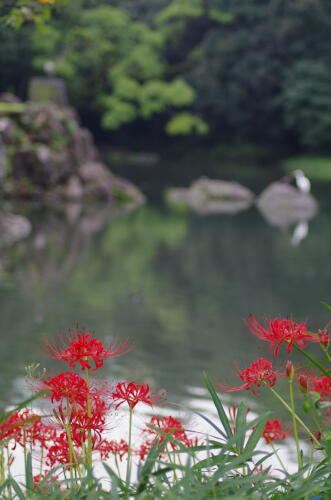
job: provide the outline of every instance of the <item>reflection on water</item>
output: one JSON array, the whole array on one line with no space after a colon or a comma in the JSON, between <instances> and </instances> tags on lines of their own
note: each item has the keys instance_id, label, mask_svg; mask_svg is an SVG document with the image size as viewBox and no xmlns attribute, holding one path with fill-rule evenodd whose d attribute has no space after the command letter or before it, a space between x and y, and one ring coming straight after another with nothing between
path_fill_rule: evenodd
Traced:
<instances>
[{"instance_id":1,"label":"reflection on water","mask_svg":"<svg viewBox=\"0 0 331 500\"><path fill-rule=\"evenodd\" d=\"M252 311L258 318L264 315L291 314L298 320L309 319L312 326L323 326L330 318L319 302L330 301L330 263L331 235L329 229L331 207L326 205L310 223L309 233L299 246L292 246L293 228L281 229L269 226L254 208L235 216L221 215L202 216L196 214L165 211L153 206L144 206L134 212L108 220L109 208L93 211L71 217L39 207L30 209L29 216L32 223L32 231L29 237L1 250L0 299L1 343L0 358L2 399L7 402L21 387L14 381L24 373L24 366L38 360L55 371L61 368L42 358L38 346L44 335L56 335L77 324L92 329L103 339L132 337L137 345L133 352L109 363L110 374L151 383L154 389L167 388L170 400L185 397L187 386L201 386L201 374L204 369L215 379L229 385L237 383L233 368L234 358L242 368L261 354L264 347L244 329L241 319Z\"/></svg>"}]
</instances>

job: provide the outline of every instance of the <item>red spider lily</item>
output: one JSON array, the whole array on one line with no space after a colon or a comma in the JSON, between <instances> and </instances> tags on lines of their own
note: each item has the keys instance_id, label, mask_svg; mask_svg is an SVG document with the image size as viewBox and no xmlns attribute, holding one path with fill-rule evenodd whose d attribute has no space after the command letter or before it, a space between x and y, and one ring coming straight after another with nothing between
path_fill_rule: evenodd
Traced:
<instances>
[{"instance_id":1,"label":"red spider lily","mask_svg":"<svg viewBox=\"0 0 331 500\"><path fill-rule=\"evenodd\" d=\"M269 387L273 387L276 383L277 376L281 376L280 374L273 370L272 363L264 358L260 358L257 362L252 362L249 367L241 371L239 369L239 378L246 383L238 387L234 388L228 388L222 385L218 385L219 390L226 392L231 392L238 391L243 389L247 390L247 391L251 389L253 394L260 394L260 388L263 383ZM258 388L257 390L253 387L255 386Z\"/></svg>"},{"instance_id":2,"label":"red spider lily","mask_svg":"<svg viewBox=\"0 0 331 500\"><path fill-rule=\"evenodd\" d=\"M315 378L312 382L310 387L310 391L315 392L316 392L320 395L321 401L331 400L331 380L329 377L325 376L320 376L322 377Z\"/></svg>"},{"instance_id":3,"label":"red spider lily","mask_svg":"<svg viewBox=\"0 0 331 500\"><path fill-rule=\"evenodd\" d=\"M312 370L301 369L296 375L296 378L299 384L299 389L300 387L301 392L306 393L310 390L312 384L316 377L316 376Z\"/></svg>"},{"instance_id":4,"label":"red spider lily","mask_svg":"<svg viewBox=\"0 0 331 500\"><path fill-rule=\"evenodd\" d=\"M56 437L56 430L53 426L49 425L45 425L39 416L39 419L34 420L31 426L27 427L24 431L23 436L21 432L20 439L20 444L23 446L28 443L34 446L38 443L42 448L47 449L51 445Z\"/></svg>"},{"instance_id":5,"label":"red spider lily","mask_svg":"<svg viewBox=\"0 0 331 500\"><path fill-rule=\"evenodd\" d=\"M69 444L67 436L65 432L60 433L54 441L54 444L48 448L45 462L47 466L52 467L59 464L66 465L70 464ZM79 450L75 449L75 463L80 459L80 455Z\"/></svg>"},{"instance_id":6,"label":"red spider lily","mask_svg":"<svg viewBox=\"0 0 331 500\"><path fill-rule=\"evenodd\" d=\"M59 489L64 490L64 489L59 482L59 477L55 475L52 475L52 476L48 478L46 482L44 482L45 486L45 487L41 489L40 487L40 483L44 481L45 477L49 474L49 471L45 470L42 474L40 474L33 476L33 488L35 491L38 487L40 493L44 493L45 497L48 497L50 494L48 487L49 487L53 488L55 484Z\"/></svg>"},{"instance_id":7,"label":"red spider lily","mask_svg":"<svg viewBox=\"0 0 331 500\"><path fill-rule=\"evenodd\" d=\"M286 363L285 374L286 372L286 377L291 380L293 379L294 373L295 372L294 367L292 362L288 360Z\"/></svg>"},{"instance_id":8,"label":"red spider lily","mask_svg":"<svg viewBox=\"0 0 331 500\"><path fill-rule=\"evenodd\" d=\"M134 381L130 382L119 382L116 386L116 390L112 392L112 396L113 400L120 402L116 405L116 409L126 401L130 409L132 409L140 402L152 406L154 401L162 397L158 394L151 394L149 384L143 384L139 385Z\"/></svg>"},{"instance_id":9,"label":"red spider lily","mask_svg":"<svg viewBox=\"0 0 331 500\"><path fill-rule=\"evenodd\" d=\"M52 402L56 401L60 401L65 398L70 404L82 404L86 403L87 397L89 393L86 381L81 377L77 374L70 372L65 372L58 375L48 380L43 381L42 389L49 390L51 394L50 396Z\"/></svg>"},{"instance_id":10,"label":"red spider lily","mask_svg":"<svg viewBox=\"0 0 331 500\"><path fill-rule=\"evenodd\" d=\"M134 451L135 454L139 456L140 460L144 460L150 451L153 444L153 443L154 442L149 440L144 443L142 443L138 449Z\"/></svg>"},{"instance_id":11,"label":"red spider lily","mask_svg":"<svg viewBox=\"0 0 331 500\"><path fill-rule=\"evenodd\" d=\"M250 314L248 319L243 321L251 333L260 339L270 342L270 346L273 350L274 356L278 356L279 350L282 343L287 343L286 351L291 354L294 342L301 348L304 348L307 344L307 340L315 342L320 340L318 337L308 332L305 321L299 324L289 319L282 319L276 318L272 321L266 322L266 328L265 328L257 322L253 314Z\"/></svg>"},{"instance_id":12,"label":"red spider lily","mask_svg":"<svg viewBox=\"0 0 331 500\"><path fill-rule=\"evenodd\" d=\"M180 441L186 445L189 443L189 439L180 421L176 419L171 416L157 417L159 416L153 416L150 421L148 427L142 432L155 435L161 445L165 438L164 434L170 434L178 441ZM176 446L175 442L170 442L172 447ZM158 429L161 431L160 433L156 430Z\"/></svg>"},{"instance_id":13,"label":"red spider lily","mask_svg":"<svg viewBox=\"0 0 331 500\"><path fill-rule=\"evenodd\" d=\"M72 432L73 439L77 446L82 446L86 440L88 435L88 431L93 431L100 440L102 433L105 429L105 425L106 421L105 416L100 413L96 412L92 412L92 416L88 416L87 411L80 411L75 413L73 417L70 421Z\"/></svg>"},{"instance_id":14,"label":"red spider lily","mask_svg":"<svg viewBox=\"0 0 331 500\"><path fill-rule=\"evenodd\" d=\"M82 370L92 368L89 360L93 360L95 366L94 371L102 367L106 358L114 358L128 353L133 348L128 339L122 343L124 344L119 345L115 342L106 347L99 339L93 337L91 333L86 333L83 331L76 333L74 337L69 337L69 346L62 340L62 346L47 344L46 349L50 357L57 360L61 360L67 362L70 368L74 368L77 362L79 363Z\"/></svg>"},{"instance_id":15,"label":"red spider lily","mask_svg":"<svg viewBox=\"0 0 331 500\"><path fill-rule=\"evenodd\" d=\"M329 344L330 340L330 335L325 327L323 330L319 329L317 333L319 342L321 346L327 348Z\"/></svg>"},{"instance_id":16,"label":"red spider lily","mask_svg":"<svg viewBox=\"0 0 331 500\"><path fill-rule=\"evenodd\" d=\"M107 460L110 454L120 457L119 458L121 462L123 458L128 452L128 445L125 440L121 439L119 442L113 441L102 440L95 449L95 450L99 452L102 460Z\"/></svg>"},{"instance_id":17,"label":"red spider lily","mask_svg":"<svg viewBox=\"0 0 331 500\"><path fill-rule=\"evenodd\" d=\"M36 422L40 422L41 417L39 415L31 413L29 410L25 410L16 412L8 417L9 418L0 424L0 442L14 438L13 439L18 443L20 443L22 439L22 432L26 437L29 430L31 430Z\"/></svg>"},{"instance_id":18,"label":"red spider lily","mask_svg":"<svg viewBox=\"0 0 331 500\"><path fill-rule=\"evenodd\" d=\"M279 420L275 419L277 420L267 420L265 428L262 434L262 435L268 445L274 441L281 441L286 439L286 438L289 434L289 432L284 430Z\"/></svg>"}]
</instances>

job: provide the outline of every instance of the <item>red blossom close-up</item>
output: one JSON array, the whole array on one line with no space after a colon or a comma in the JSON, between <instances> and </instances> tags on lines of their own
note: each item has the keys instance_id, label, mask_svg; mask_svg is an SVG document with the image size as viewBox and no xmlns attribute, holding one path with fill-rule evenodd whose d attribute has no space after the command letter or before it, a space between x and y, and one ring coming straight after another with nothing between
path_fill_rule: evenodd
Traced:
<instances>
[{"instance_id":1,"label":"red blossom close-up","mask_svg":"<svg viewBox=\"0 0 331 500\"><path fill-rule=\"evenodd\" d=\"M329 377L325 376L320 376L322 377L316 377L312 382L310 387L310 391L315 392L317 392L320 396L322 401L331 400L331 380Z\"/></svg>"},{"instance_id":2,"label":"red blossom close-up","mask_svg":"<svg viewBox=\"0 0 331 500\"><path fill-rule=\"evenodd\" d=\"M264 438L266 443L269 444L273 442L274 441L282 441L286 439L286 438L289 434L289 432L284 430L279 420L275 419L277 420L267 420L265 428L262 434L263 438Z\"/></svg>"},{"instance_id":3,"label":"red blossom close-up","mask_svg":"<svg viewBox=\"0 0 331 500\"><path fill-rule=\"evenodd\" d=\"M130 382L119 382L116 386L115 392L112 392L112 397L115 402L117 402L116 407L117 408L121 405L126 402L131 410L139 403L143 403L152 406L155 401L162 397L158 394L151 394L150 388L148 384L138 384L134 381Z\"/></svg>"},{"instance_id":4,"label":"red blossom close-up","mask_svg":"<svg viewBox=\"0 0 331 500\"><path fill-rule=\"evenodd\" d=\"M189 441L187 434L183 427L181 422L177 419L171 416L157 417L159 416L152 416L148 425L144 432L156 436L160 444L164 441L165 437L163 434L171 434L176 440L181 442L187 445ZM158 432L157 428L158 429L162 432ZM173 445L176 444L172 442Z\"/></svg>"},{"instance_id":5,"label":"red blossom close-up","mask_svg":"<svg viewBox=\"0 0 331 500\"><path fill-rule=\"evenodd\" d=\"M61 345L53 344L47 344L46 349L50 358L54 359L64 361L73 369L78 362L82 370L88 369L92 369L95 371L103 366L105 359L118 357L127 353L132 349L132 345L128 339L119 345L115 341L108 346L106 346L98 339L93 337L92 333L86 333L83 329L81 332L77 332L74 336L69 337L68 344L62 340ZM91 363L92 360L95 366L93 369Z\"/></svg>"},{"instance_id":6,"label":"red blossom close-up","mask_svg":"<svg viewBox=\"0 0 331 500\"><path fill-rule=\"evenodd\" d=\"M10 415L5 421L0 424L0 442L1 442L7 439L14 439L18 443L22 444L22 431L24 430L25 435L31 434L36 425L40 423L41 419L39 415L33 413L28 410L21 410Z\"/></svg>"},{"instance_id":7,"label":"red blossom close-up","mask_svg":"<svg viewBox=\"0 0 331 500\"><path fill-rule=\"evenodd\" d=\"M51 395L50 396L52 402L56 401L60 401L65 398L70 404L85 404L89 391L85 380L77 374L70 372L65 373L61 373L58 375L47 380L43 381L42 389L46 389L50 391Z\"/></svg>"},{"instance_id":8,"label":"red blossom close-up","mask_svg":"<svg viewBox=\"0 0 331 500\"><path fill-rule=\"evenodd\" d=\"M103 440L98 444L95 450L99 452L102 460L107 460L110 454L120 457L119 458L121 462L123 458L128 452L128 445L125 440L121 439L119 442L115 441L111 441Z\"/></svg>"},{"instance_id":9,"label":"red blossom close-up","mask_svg":"<svg viewBox=\"0 0 331 500\"><path fill-rule=\"evenodd\" d=\"M258 338L265 341L270 342L270 348L273 349L274 356L278 356L279 350L282 344L286 344L286 351L290 354L295 343L302 349L306 347L308 341L319 342L319 337L308 332L308 330L305 322L297 323L289 319L281 319L277 318L265 322L265 327L258 323L253 314L250 314L248 319L243 321L247 328Z\"/></svg>"},{"instance_id":10,"label":"red blossom close-up","mask_svg":"<svg viewBox=\"0 0 331 500\"><path fill-rule=\"evenodd\" d=\"M47 466L52 467L60 464L64 465L68 465L71 461L70 459L68 438L66 432L62 432L57 436L52 445L48 449L45 462ZM75 451L75 461L79 461L81 458L81 450L76 448Z\"/></svg>"},{"instance_id":11,"label":"red blossom close-up","mask_svg":"<svg viewBox=\"0 0 331 500\"><path fill-rule=\"evenodd\" d=\"M276 383L277 377L282 376L282 375L275 371L272 366L271 362L263 358L259 358L256 362L252 362L249 367L243 370L238 370L238 373L241 380L245 382L243 385L234 388L230 388L220 384L218 384L218 390L225 392L232 392L239 391L243 389L247 390L247 391L251 390L253 394L260 394L260 387L264 384L272 388Z\"/></svg>"}]
</instances>

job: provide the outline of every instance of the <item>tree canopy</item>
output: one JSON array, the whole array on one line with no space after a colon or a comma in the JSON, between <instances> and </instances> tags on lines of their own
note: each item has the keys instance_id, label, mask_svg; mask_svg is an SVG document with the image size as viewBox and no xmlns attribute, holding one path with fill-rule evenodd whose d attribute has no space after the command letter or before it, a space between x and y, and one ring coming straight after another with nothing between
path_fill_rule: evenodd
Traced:
<instances>
[{"instance_id":1,"label":"tree canopy","mask_svg":"<svg viewBox=\"0 0 331 500\"><path fill-rule=\"evenodd\" d=\"M7 28L0 32L1 51L0 62L3 69L0 78L0 91L13 90L20 93L18 74L23 70L26 75L39 74L45 60L54 60L57 74L67 81L72 102L81 113L95 116L103 128L111 131L121 129L124 134L128 124L134 128L145 122L161 125L168 134L202 134L218 141L252 142L270 145L289 144L304 148L328 148L331 124L331 90L329 68L331 63L330 42L331 0L301 0L295 3L279 0L112 0L77 0L62 3L60 8L55 8L44 32L26 27L16 33ZM33 5L48 9L53 6L35 1ZM21 50L27 55L22 63Z\"/></svg>"}]
</instances>

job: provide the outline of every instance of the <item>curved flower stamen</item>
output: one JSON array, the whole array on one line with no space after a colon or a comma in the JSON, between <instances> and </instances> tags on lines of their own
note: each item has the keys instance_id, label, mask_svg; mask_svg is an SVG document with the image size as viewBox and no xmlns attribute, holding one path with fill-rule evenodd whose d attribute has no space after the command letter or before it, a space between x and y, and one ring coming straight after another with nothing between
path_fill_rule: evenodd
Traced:
<instances>
[{"instance_id":1,"label":"curved flower stamen","mask_svg":"<svg viewBox=\"0 0 331 500\"><path fill-rule=\"evenodd\" d=\"M82 370L91 369L94 371L102 367L106 358L114 358L126 354L132 350L132 344L128 338L121 344L114 342L107 346L106 346L98 339L93 337L92 333L87 333L83 330L68 339L68 344L63 340L61 341L62 345L54 344L47 344L46 349L50 358L67 362L70 368L74 368L77 362L79 363ZM90 363L91 359L94 363L95 367L93 369Z\"/></svg>"},{"instance_id":2,"label":"curved flower stamen","mask_svg":"<svg viewBox=\"0 0 331 500\"><path fill-rule=\"evenodd\" d=\"M277 376L281 376L278 372L274 371L271 362L263 358L259 358L256 362L252 362L249 367L241 371L238 368L238 372L240 379L245 383L239 387L233 388L228 388L222 385L218 385L219 390L226 392L232 392L239 391L243 389L248 390L246 391L252 390L252 394L259 394L262 383L272 388L276 383Z\"/></svg>"},{"instance_id":3,"label":"curved flower stamen","mask_svg":"<svg viewBox=\"0 0 331 500\"><path fill-rule=\"evenodd\" d=\"M253 314L250 314L248 319L243 322L253 335L262 340L270 342L270 346L273 350L274 356L278 357L279 350L283 342L287 344L286 350L290 355L294 342L302 349L306 347L307 341L318 342L320 341L319 337L308 332L308 330L305 322L297 323L289 319L282 319L276 318L267 322L266 323L265 327L258 323Z\"/></svg>"}]
</instances>

